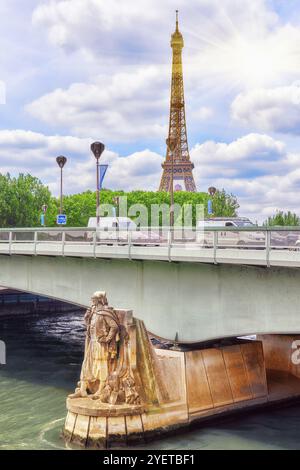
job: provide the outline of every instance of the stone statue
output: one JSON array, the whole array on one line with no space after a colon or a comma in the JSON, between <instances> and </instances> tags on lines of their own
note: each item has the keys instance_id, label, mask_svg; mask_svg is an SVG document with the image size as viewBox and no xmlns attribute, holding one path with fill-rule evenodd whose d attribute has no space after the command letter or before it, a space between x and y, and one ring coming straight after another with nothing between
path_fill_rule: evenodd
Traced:
<instances>
[{"instance_id":1,"label":"stone statue","mask_svg":"<svg viewBox=\"0 0 300 470\"><path fill-rule=\"evenodd\" d=\"M135 387L135 382L130 369L129 352L129 336L125 326L121 321L116 311L108 305L107 297L105 292L95 292L92 298L91 307L86 311L85 320L87 331L86 335L84 360L82 366L80 381L74 394L70 395L69 398L89 397L95 400L99 400L103 403L114 404L140 404L140 399Z\"/></svg>"}]
</instances>

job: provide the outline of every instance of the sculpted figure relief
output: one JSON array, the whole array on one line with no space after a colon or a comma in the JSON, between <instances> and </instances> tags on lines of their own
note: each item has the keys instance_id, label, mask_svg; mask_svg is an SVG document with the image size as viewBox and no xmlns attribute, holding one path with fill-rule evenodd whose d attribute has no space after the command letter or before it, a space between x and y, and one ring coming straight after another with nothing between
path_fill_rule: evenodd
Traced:
<instances>
[{"instance_id":1,"label":"sculpted figure relief","mask_svg":"<svg viewBox=\"0 0 300 470\"><path fill-rule=\"evenodd\" d=\"M70 395L70 398L87 397L98 400L103 403L116 404L140 404L140 399L135 387L135 383L130 369L129 352L128 346L129 340L128 332L123 324L121 323L117 313L113 308L109 306L105 292L95 292L92 298L91 307L86 311L85 320L87 330L86 335L84 360L82 366L80 381L74 394Z\"/></svg>"}]
</instances>

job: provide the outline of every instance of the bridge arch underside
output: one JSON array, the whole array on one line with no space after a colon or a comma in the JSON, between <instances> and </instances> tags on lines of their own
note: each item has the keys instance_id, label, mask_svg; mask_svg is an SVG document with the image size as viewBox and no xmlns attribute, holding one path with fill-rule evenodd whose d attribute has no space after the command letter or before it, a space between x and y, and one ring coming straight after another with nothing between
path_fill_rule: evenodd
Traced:
<instances>
[{"instance_id":1,"label":"bridge arch underside","mask_svg":"<svg viewBox=\"0 0 300 470\"><path fill-rule=\"evenodd\" d=\"M156 335L168 339L174 339L177 332L180 342L197 342L220 338L253 334L271 334L300 333L300 270L289 268L269 268L227 265L207 265L199 263L170 263L158 261L141 261L92 259L33 256L10 256L0 255L0 286L43 295L82 306L88 306L92 293L97 290L106 290L110 304L118 308L132 309L135 317L144 320L147 329Z\"/></svg>"}]
</instances>

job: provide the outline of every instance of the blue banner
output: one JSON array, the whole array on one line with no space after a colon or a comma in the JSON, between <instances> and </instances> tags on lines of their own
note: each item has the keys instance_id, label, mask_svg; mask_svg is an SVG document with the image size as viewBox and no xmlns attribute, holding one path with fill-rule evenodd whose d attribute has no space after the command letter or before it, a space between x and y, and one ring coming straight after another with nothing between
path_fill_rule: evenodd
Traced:
<instances>
[{"instance_id":1,"label":"blue banner","mask_svg":"<svg viewBox=\"0 0 300 470\"><path fill-rule=\"evenodd\" d=\"M101 191L102 187L102 186L104 179L105 176L108 168L108 165L99 165L100 178L99 179L99 188Z\"/></svg>"},{"instance_id":2,"label":"blue banner","mask_svg":"<svg viewBox=\"0 0 300 470\"><path fill-rule=\"evenodd\" d=\"M208 200L208 215L212 215L213 213L213 207L212 200Z\"/></svg>"}]
</instances>

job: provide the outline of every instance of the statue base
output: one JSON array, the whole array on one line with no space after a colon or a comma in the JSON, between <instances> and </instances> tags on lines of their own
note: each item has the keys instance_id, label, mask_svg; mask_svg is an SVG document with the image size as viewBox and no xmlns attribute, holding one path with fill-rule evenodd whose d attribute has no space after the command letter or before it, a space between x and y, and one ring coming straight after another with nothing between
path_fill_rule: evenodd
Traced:
<instances>
[{"instance_id":1,"label":"statue base","mask_svg":"<svg viewBox=\"0 0 300 470\"><path fill-rule=\"evenodd\" d=\"M67 406L68 412L63 435L66 441L85 447L106 448L114 443L118 445L126 445L130 442L140 442L143 438L142 414L145 410L140 406L110 405L98 404L89 399L67 399Z\"/></svg>"}]
</instances>

